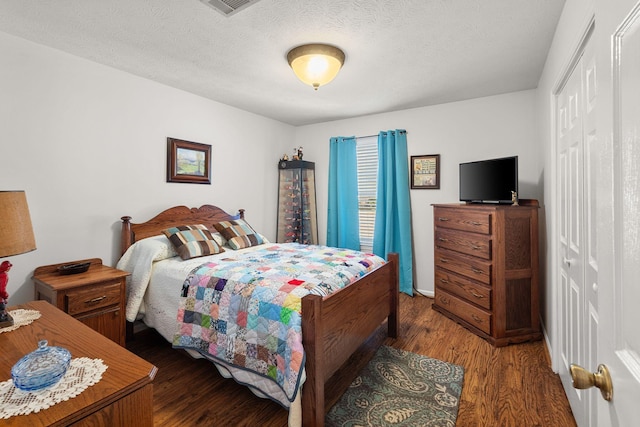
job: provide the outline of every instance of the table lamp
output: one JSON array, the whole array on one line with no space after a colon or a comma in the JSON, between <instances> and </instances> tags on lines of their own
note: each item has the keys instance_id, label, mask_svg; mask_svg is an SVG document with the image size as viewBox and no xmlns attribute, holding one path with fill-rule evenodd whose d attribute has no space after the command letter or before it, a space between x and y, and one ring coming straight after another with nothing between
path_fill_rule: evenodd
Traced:
<instances>
[{"instance_id":1,"label":"table lamp","mask_svg":"<svg viewBox=\"0 0 640 427\"><path fill-rule=\"evenodd\" d=\"M25 191L0 191L0 258L12 256L32 251L36 249L35 241ZM8 279L8 272L13 265L7 260L0 263L0 327L4 327L13 325L13 320L6 310L6 306L8 297L7 289Z\"/></svg>"}]
</instances>

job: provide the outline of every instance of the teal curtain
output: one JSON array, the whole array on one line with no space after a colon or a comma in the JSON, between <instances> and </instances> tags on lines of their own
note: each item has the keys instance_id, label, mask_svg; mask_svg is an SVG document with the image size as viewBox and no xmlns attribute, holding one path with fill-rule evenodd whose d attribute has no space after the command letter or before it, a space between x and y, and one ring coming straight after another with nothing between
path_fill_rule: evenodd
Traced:
<instances>
[{"instance_id":1,"label":"teal curtain","mask_svg":"<svg viewBox=\"0 0 640 427\"><path fill-rule=\"evenodd\" d=\"M359 227L359 215L358 198L356 141L355 137L331 137L330 142L328 203L327 236L326 242L328 246L360 250Z\"/></svg>"},{"instance_id":2,"label":"teal curtain","mask_svg":"<svg viewBox=\"0 0 640 427\"><path fill-rule=\"evenodd\" d=\"M382 257L391 252L397 252L399 256L399 271L400 291L413 296L413 268L411 216L409 185L408 157L406 131L401 130L380 132L378 136L378 151L379 161L378 165L377 198L376 216L374 229L373 252Z\"/></svg>"}]
</instances>

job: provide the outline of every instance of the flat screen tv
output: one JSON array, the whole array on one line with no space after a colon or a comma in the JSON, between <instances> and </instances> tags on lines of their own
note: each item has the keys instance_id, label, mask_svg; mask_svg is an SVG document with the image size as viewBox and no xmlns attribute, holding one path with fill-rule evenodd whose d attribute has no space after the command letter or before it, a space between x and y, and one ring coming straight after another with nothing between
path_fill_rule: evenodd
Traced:
<instances>
[{"instance_id":1,"label":"flat screen tv","mask_svg":"<svg viewBox=\"0 0 640 427\"><path fill-rule=\"evenodd\" d=\"M460 163L459 169L460 201L475 203L497 203L510 204L513 202L512 197L512 191L516 192L516 199L517 201L518 183L518 156L500 158L464 163Z\"/></svg>"}]
</instances>

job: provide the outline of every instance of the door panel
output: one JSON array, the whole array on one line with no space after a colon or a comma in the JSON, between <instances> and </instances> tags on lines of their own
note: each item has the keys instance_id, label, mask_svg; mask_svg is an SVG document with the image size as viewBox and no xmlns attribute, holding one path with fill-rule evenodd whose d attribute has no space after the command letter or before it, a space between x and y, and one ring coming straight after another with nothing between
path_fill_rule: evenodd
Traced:
<instances>
[{"instance_id":1,"label":"door panel","mask_svg":"<svg viewBox=\"0 0 640 427\"><path fill-rule=\"evenodd\" d=\"M637 327L640 322L640 310L638 306L640 299L640 79L640 71L640 3L629 12L613 35L613 96L614 100L613 123L613 160L604 164L609 165L603 187L603 192L613 188L612 211L605 211L598 222L600 236L613 236L613 244L604 246L602 266L613 266L606 274L610 281L606 287L602 286L602 297L611 302L607 307L606 316L602 315L602 325L600 337L604 344L598 358L608 365L611 371L614 390L612 402L600 413L602 425L622 426L635 425L640 417L640 334Z\"/></svg>"},{"instance_id":2,"label":"door panel","mask_svg":"<svg viewBox=\"0 0 640 427\"><path fill-rule=\"evenodd\" d=\"M597 193L593 184L598 179L595 169L598 165L594 152L597 148L597 124L596 120L597 96L595 50L588 36L575 66L557 98L558 112L558 153L559 216L560 232L558 241L559 267L559 330L561 357L560 375L578 426L595 426L597 422L597 392L592 389L580 390L573 388L569 368L572 363L588 367L597 359L598 339L598 259L595 214L597 210Z\"/></svg>"},{"instance_id":3,"label":"door panel","mask_svg":"<svg viewBox=\"0 0 640 427\"><path fill-rule=\"evenodd\" d=\"M578 425L584 425L586 405L584 392L573 388L569 370L570 363L585 364L583 333L585 326L584 305L583 250L582 246L583 226L582 216L583 208L583 150L584 142L583 115L584 111L583 94L583 58L580 58L557 99L558 110L558 151L559 215L560 232L558 242L559 288L559 330L561 354L561 364L559 372L564 387Z\"/></svg>"},{"instance_id":4,"label":"door panel","mask_svg":"<svg viewBox=\"0 0 640 427\"><path fill-rule=\"evenodd\" d=\"M584 218L583 231L584 242L583 247L584 314L586 322L584 355L586 366L595 370L598 365L599 297L598 245L597 220L597 208L599 200L595 185L600 180L598 164L599 159L596 151L599 147L596 114L597 98L595 48L593 43L587 43L583 59L584 121L583 119L584 141L583 147L584 185L582 190ZM600 397L600 393L595 387L582 391L585 395L585 400L587 421L586 426L598 426L597 410Z\"/></svg>"}]
</instances>

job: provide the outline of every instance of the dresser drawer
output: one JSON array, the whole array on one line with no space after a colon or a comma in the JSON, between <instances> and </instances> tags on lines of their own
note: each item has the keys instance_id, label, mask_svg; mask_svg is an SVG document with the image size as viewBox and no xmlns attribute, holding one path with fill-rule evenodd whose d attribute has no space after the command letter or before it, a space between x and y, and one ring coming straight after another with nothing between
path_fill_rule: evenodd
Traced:
<instances>
[{"instance_id":1,"label":"dresser drawer","mask_svg":"<svg viewBox=\"0 0 640 427\"><path fill-rule=\"evenodd\" d=\"M491 262L465 255L452 251L437 247L434 252L435 258L435 267L446 269L475 280L490 285L491 283L491 274L492 266Z\"/></svg>"},{"instance_id":2,"label":"dresser drawer","mask_svg":"<svg viewBox=\"0 0 640 427\"><path fill-rule=\"evenodd\" d=\"M449 272L440 268L436 268L435 275L435 284L437 289L441 289L465 299L477 305L487 309L491 309L491 288L473 281L467 278Z\"/></svg>"},{"instance_id":3,"label":"dresser drawer","mask_svg":"<svg viewBox=\"0 0 640 427\"><path fill-rule=\"evenodd\" d=\"M67 313L71 315L76 315L101 308L120 304L120 294L121 281L112 281L93 287L71 291L66 294L67 306Z\"/></svg>"},{"instance_id":4,"label":"dresser drawer","mask_svg":"<svg viewBox=\"0 0 640 427\"><path fill-rule=\"evenodd\" d=\"M439 227L484 234L491 234L491 213L485 212L471 212L445 208L434 207L434 223L435 227Z\"/></svg>"},{"instance_id":5,"label":"dresser drawer","mask_svg":"<svg viewBox=\"0 0 640 427\"><path fill-rule=\"evenodd\" d=\"M485 311L449 293L436 289L435 298L435 303L442 308L486 333L491 335L491 313Z\"/></svg>"},{"instance_id":6,"label":"dresser drawer","mask_svg":"<svg viewBox=\"0 0 640 427\"><path fill-rule=\"evenodd\" d=\"M484 235L472 233L464 233L440 228L436 228L435 233L435 244L441 247L483 258L488 260L491 259L491 240L488 235Z\"/></svg>"}]
</instances>

